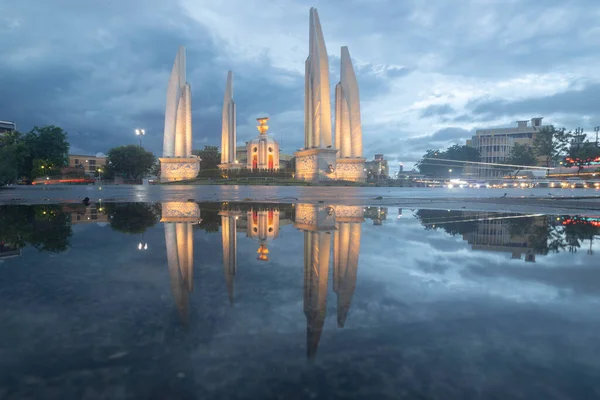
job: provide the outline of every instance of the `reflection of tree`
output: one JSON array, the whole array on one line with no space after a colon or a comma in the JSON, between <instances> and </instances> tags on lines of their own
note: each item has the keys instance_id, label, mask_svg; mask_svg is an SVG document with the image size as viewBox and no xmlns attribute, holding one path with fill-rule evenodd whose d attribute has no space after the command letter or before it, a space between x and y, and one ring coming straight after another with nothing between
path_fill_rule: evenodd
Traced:
<instances>
[{"instance_id":1,"label":"reflection of tree","mask_svg":"<svg viewBox=\"0 0 600 400\"><path fill-rule=\"evenodd\" d=\"M21 248L29 244L41 251L45 251L58 253L67 250L70 245L70 238L72 234L70 215L62 211L60 206L56 205L38 205L28 206L21 205L17 206L0 206L0 241L10 245L15 248Z\"/></svg>"},{"instance_id":2,"label":"reflection of tree","mask_svg":"<svg viewBox=\"0 0 600 400\"><path fill-rule=\"evenodd\" d=\"M103 203L104 211L109 217L110 225L112 229L120 232L132 234L140 234L160 221L160 207L158 204L146 203Z\"/></svg>"},{"instance_id":3,"label":"reflection of tree","mask_svg":"<svg viewBox=\"0 0 600 400\"><path fill-rule=\"evenodd\" d=\"M201 221L198 225L194 225L199 229L204 229L208 233L218 233L221 225L221 218L218 214L219 210L206 210L202 209Z\"/></svg>"},{"instance_id":4,"label":"reflection of tree","mask_svg":"<svg viewBox=\"0 0 600 400\"><path fill-rule=\"evenodd\" d=\"M451 235L462 235L476 231L477 225L476 216L473 216L473 212L468 215L462 211L429 210L420 209L414 215L425 228L427 230L435 229L434 230L440 229Z\"/></svg>"},{"instance_id":5,"label":"reflection of tree","mask_svg":"<svg viewBox=\"0 0 600 400\"><path fill-rule=\"evenodd\" d=\"M576 252L581 246L583 241L586 240L592 241L594 236L600 235L600 227L585 223L581 220L575 217L576 218L569 218L569 222L565 225L563 225L567 246L568 250L571 252Z\"/></svg>"}]
</instances>

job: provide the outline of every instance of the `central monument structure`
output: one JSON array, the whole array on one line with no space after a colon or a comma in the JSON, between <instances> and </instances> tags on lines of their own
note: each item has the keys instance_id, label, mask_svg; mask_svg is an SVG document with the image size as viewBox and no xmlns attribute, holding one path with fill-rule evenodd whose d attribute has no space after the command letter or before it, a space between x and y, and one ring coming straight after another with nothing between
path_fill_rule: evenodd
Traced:
<instances>
[{"instance_id":1,"label":"central monument structure","mask_svg":"<svg viewBox=\"0 0 600 400\"><path fill-rule=\"evenodd\" d=\"M200 159L192 154L192 127L191 104L191 86L186 80L186 55L184 46L180 46L174 62L167 90L167 94L163 148L163 157L159 158L161 166L161 182L178 181L196 178L200 168Z\"/></svg>"},{"instance_id":2,"label":"central monument structure","mask_svg":"<svg viewBox=\"0 0 600 400\"><path fill-rule=\"evenodd\" d=\"M360 182L365 182L365 160L363 156L363 148L359 88L347 45L341 48L340 80L335 89L335 147L339 150L336 168L336 178L342 180Z\"/></svg>"},{"instance_id":3,"label":"central monument structure","mask_svg":"<svg viewBox=\"0 0 600 400\"><path fill-rule=\"evenodd\" d=\"M363 156L363 149L359 89L349 52L347 46L341 47L341 76L335 91L335 142L332 147L332 128L328 57L317 9L310 8L309 40L309 54L305 66L305 145L303 149L295 153L296 161L296 179L317 182L331 180L339 180L365 182L365 160Z\"/></svg>"},{"instance_id":4,"label":"central monument structure","mask_svg":"<svg viewBox=\"0 0 600 400\"><path fill-rule=\"evenodd\" d=\"M236 158L236 106L233 97L233 76L232 71L228 71L222 113L222 130L221 153L221 164L219 164L219 168L225 170L236 169L240 169L241 167Z\"/></svg>"},{"instance_id":5,"label":"central monument structure","mask_svg":"<svg viewBox=\"0 0 600 400\"><path fill-rule=\"evenodd\" d=\"M295 153L296 161L296 178L300 180L315 181L335 180L336 149L332 148L332 132L328 58L321 26L316 8L310 8L309 37L309 55L305 63L305 144L303 149Z\"/></svg>"}]
</instances>

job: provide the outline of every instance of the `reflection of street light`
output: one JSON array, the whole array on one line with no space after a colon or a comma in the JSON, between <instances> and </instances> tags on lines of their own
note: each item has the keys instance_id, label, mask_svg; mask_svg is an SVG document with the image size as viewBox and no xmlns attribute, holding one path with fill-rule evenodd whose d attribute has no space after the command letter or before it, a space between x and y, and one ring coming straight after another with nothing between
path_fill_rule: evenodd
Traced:
<instances>
[{"instance_id":1,"label":"reflection of street light","mask_svg":"<svg viewBox=\"0 0 600 400\"><path fill-rule=\"evenodd\" d=\"M135 129L135 132L136 136L139 136L140 143L140 147L142 147L142 138L145 134L145 130L143 129Z\"/></svg>"}]
</instances>

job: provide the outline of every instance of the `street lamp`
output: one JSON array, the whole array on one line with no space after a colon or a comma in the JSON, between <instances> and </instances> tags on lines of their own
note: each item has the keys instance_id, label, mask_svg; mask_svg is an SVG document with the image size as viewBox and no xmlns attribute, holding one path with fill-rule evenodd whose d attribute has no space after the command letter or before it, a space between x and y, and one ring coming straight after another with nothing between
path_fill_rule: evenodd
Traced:
<instances>
[{"instance_id":1,"label":"street lamp","mask_svg":"<svg viewBox=\"0 0 600 400\"><path fill-rule=\"evenodd\" d=\"M450 169L448 170L449 174L449 178L451 179L451 177L452 169Z\"/></svg>"},{"instance_id":2,"label":"street lamp","mask_svg":"<svg viewBox=\"0 0 600 400\"><path fill-rule=\"evenodd\" d=\"M146 250L148 249L148 245L147 243L142 241L138 243L138 250Z\"/></svg>"},{"instance_id":3,"label":"street lamp","mask_svg":"<svg viewBox=\"0 0 600 400\"><path fill-rule=\"evenodd\" d=\"M135 129L135 132L136 136L139 136L140 146L141 148L142 146L142 137L145 136L145 129L141 129L137 128L139 129Z\"/></svg>"},{"instance_id":4,"label":"street lamp","mask_svg":"<svg viewBox=\"0 0 600 400\"><path fill-rule=\"evenodd\" d=\"M600 146L599 145L599 136L600 126L596 126L595 128L594 126L594 130L596 134L596 147Z\"/></svg>"}]
</instances>

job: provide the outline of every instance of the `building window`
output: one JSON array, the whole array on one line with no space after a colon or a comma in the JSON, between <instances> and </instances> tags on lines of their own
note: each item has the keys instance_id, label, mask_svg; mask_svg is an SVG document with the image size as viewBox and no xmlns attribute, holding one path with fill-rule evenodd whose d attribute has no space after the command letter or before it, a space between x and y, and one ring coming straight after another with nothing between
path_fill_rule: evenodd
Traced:
<instances>
[{"instance_id":1,"label":"building window","mask_svg":"<svg viewBox=\"0 0 600 400\"><path fill-rule=\"evenodd\" d=\"M74 165L79 165L79 159L75 159L74 163L76 164Z\"/></svg>"},{"instance_id":2,"label":"building window","mask_svg":"<svg viewBox=\"0 0 600 400\"><path fill-rule=\"evenodd\" d=\"M253 150L253 152L257 152L258 148L257 150L257 147L254 147Z\"/></svg>"},{"instance_id":3,"label":"building window","mask_svg":"<svg viewBox=\"0 0 600 400\"><path fill-rule=\"evenodd\" d=\"M273 148L271 147L269 147L268 150L269 152L273 152Z\"/></svg>"}]
</instances>

